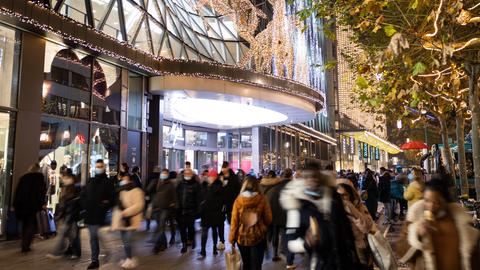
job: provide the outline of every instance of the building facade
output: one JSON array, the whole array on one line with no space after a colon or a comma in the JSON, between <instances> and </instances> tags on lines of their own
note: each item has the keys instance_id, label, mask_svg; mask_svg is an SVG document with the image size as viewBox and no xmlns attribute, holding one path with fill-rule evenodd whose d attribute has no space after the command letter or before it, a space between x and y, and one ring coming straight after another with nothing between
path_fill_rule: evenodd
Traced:
<instances>
[{"instance_id":1,"label":"building facade","mask_svg":"<svg viewBox=\"0 0 480 270\"><path fill-rule=\"evenodd\" d=\"M34 162L40 163L50 190L49 203L53 207L59 198L59 173L69 167L83 184L92 175L95 161L100 158L106 160L108 173L114 176L120 163L126 162L132 167L137 165L145 176L157 166L174 170L182 169L186 160L192 162L195 169L217 168L225 161L229 161L232 168L258 173L270 169L300 168L308 158L332 163L337 142L333 135L333 114L328 114L329 82L326 74L306 69L303 75L285 76L275 69L269 74L254 71L254 61L241 69L238 64L253 46L236 33L235 21L207 6L198 6L196 1L149 0L78 0L26 1L0 0L0 67L2 82L0 89L0 238L4 236L5 219L18 180ZM315 61L320 69L326 52L317 50L312 56L305 50L295 52L294 67L309 67ZM301 44L322 48L323 38L306 31L305 36L297 35ZM294 5L284 9L285 14L300 7Z\"/></svg>"}]
</instances>

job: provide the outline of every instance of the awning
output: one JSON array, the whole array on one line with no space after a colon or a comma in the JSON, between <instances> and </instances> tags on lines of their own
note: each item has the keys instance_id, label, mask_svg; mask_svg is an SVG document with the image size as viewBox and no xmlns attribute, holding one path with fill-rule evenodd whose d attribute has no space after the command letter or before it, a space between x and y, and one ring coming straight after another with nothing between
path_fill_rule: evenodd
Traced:
<instances>
[{"instance_id":1,"label":"awning","mask_svg":"<svg viewBox=\"0 0 480 270\"><path fill-rule=\"evenodd\" d=\"M288 125L288 127L300 132L304 133L329 144L332 145L336 146L338 144L337 143L336 139L312 128L307 126L303 124L290 124L292 125Z\"/></svg>"},{"instance_id":2,"label":"awning","mask_svg":"<svg viewBox=\"0 0 480 270\"><path fill-rule=\"evenodd\" d=\"M355 140L363 142L392 154L397 154L401 152L402 152L400 148L394 144L389 142L386 140L368 131L347 131L343 132L340 132L341 134L346 136L353 137Z\"/></svg>"}]
</instances>

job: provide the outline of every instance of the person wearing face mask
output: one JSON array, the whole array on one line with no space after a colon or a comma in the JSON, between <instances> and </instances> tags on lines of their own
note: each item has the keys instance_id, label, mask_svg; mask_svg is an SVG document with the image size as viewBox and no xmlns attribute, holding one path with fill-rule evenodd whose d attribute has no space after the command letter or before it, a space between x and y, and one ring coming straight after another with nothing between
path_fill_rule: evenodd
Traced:
<instances>
[{"instance_id":1,"label":"person wearing face mask","mask_svg":"<svg viewBox=\"0 0 480 270\"><path fill-rule=\"evenodd\" d=\"M63 221L63 227L58 235L57 243L54 248L53 252L47 255L48 258L54 259L58 259L62 258L63 252L66 247L65 243L68 242L72 253L70 259L76 259L80 257L81 252L80 241L77 241L79 230L77 223L79 219L80 205L80 201L79 197L80 191L80 187L75 182L75 178L72 174L71 169L67 169L61 179L62 183L61 194L57 208L56 207L55 217L57 221Z\"/></svg>"},{"instance_id":2,"label":"person wearing face mask","mask_svg":"<svg viewBox=\"0 0 480 270\"><path fill-rule=\"evenodd\" d=\"M479 245L480 235L479 231L471 226L472 219L464 210L461 205L452 201L448 189L449 175L437 175L430 181L425 184L425 190L423 195L423 199L415 203L409 210L407 217L407 222L404 228L401 239L397 246L397 250L400 256L400 263L411 263L411 269L432 270L469 270L480 269L480 249Z\"/></svg>"},{"instance_id":3,"label":"person wearing face mask","mask_svg":"<svg viewBox=\"0 0 480 270\"><path fill-rule=\"evenodd\" d=\"M176 216L181 236L182 244L181 253L187 253L187 245L188 241L191 241L193 250L196 246L195 235L195 220L199 210L199 206L201 202L201 185L194 179L194 175L192 169L188 168L183 171L182 181L178 184L176 192L177 194L177 203L178 207Z\"/></svg>"},{"instance_id":4,"label":"person wearing face mask","mask_svg":"<svg viewBox=\"0 0 480 270\"><path fill-rule=\"evenodd\" d=\"M164 251L167 247L167 241L165 233L166 226L166 222L169 216L171 211L175 208L176 202L176 197L175 185L169 177L169 169L163 169L160 174L158 181L152 182L148 189L149 193L152 197L152 204L154 216L156 217L157 223L157 229L156 234L155 245L153 251L154 254L158 254L160 251Z\"/></svg>"},{"instance_id":5,"label":"person wearing face mask","mask_svg":"<svg viewBox=\"0 0 480 270\"><path fill-rule=\"evenodd\" d=\"M408 208L412 207L417 201L421 200L423 195L423 191L425 184L423 178L422 171L418 168L414 168L408 175L408 180L409 178L410 183L404 193L404 199L408 201Z\"/></svg>"},{"instance_id":6,"label":"person wearing face mask","mask_svg":"<svg viewBox=\"0 0 480 270\"><path fill-rule=\"evenodd\" d=\"M91 262L87 269L99 269L99 256L100 252L99 241L99 231L100 227L105 225L105 221L107 212L113 205L114 191L113 183L108 178L106 172L106 166L103 160L101 159L96 161L94 170L95 176L89 179L86 184L81 193L81 200L82 208L84 211L84 223L87 225L90 236L91 258Z\"/></svg>"},{"instance_id":7,"label":"person wearing face mask","mask_svg":"<svg viewBox=\"0 0 480 270\"><path fill-rule=\"evenodd\" d=\"M227 220L230 225L231 220L233 205L236 199L240 192L241 188L241 184L237 176L229 166L229 163L225 161L222 165L222 170L220 174L220 179L222 180L225 190L225 204Z\"/></svg>"},{"instance_id":8,"label":"person wearing face mask","mask_svg":"<svg viewBox=\"0 0 480 270\"><path fill-rule=\"evenodd\" d=\"M131 240L133 232L140 228L143 216L144 204L144 194L141 188L138 187L132 180L130 175L126 173L121 173L121 180L119 184L119 187L116 192L117 196L117 200L112 217L112 223L111 227L112 231L120 231L126 258L119 263L120 266L125 269L132 269L137 267L138 263L132 252Z\"/></svg>"},{"instance_id":9,"label":"person wearing face mask","mask_svg":"<svg viewBox=\"0 0 480 270\"><path fill-rule=\"evenodd\" d=\"M217 171L212 170L208 172L207 185L203 187L205 196L200 208L200 213L202 230L201 245L201 250L199 254L200 258L204 258L206 255L206 246L208 238L208 232L210 228L212 230L213 246L213 256L218 254L217 248L218 234L220 234L220 240L223 244L225 242L224 235L224 225L225 217L223 213L223 186L221 181L219 180Z\"/></svg>"}]
</instances>

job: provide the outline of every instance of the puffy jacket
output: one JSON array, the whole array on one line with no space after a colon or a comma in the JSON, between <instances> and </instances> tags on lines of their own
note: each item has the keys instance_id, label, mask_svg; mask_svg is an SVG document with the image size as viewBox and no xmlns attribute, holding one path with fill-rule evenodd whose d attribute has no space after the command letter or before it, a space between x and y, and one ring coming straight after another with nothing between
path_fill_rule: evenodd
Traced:
<instances>
[{"instance_id":1,"label":"puffy jacket","mask_svg":"<svg viewBox=\"0 0 480 270\"><path fill-rule=\"evenodd\" d=\"M392 199L403 199L404 188L402 183L396 179L392 181L391 180L391 185L390 189L391 191L391 195Z\"/></svg>"},{"instance_id":2,"label":"puffy jacket","mask_svg":"<svg viewBox=\"0 0 480 270\"><path fill-rule=\"evenodd\" d=\"M422 188L421 184L416 181L411 182L404 193L404 199L408 201L408 208L410 208L418 201L422 199L423 195Z\"/></svg>"},{"instance_id":3,"label":"puffy jacket","mask_svg":"<svg viewBox=\"0 0 480 270\"><path fill-rule=\"evenodd\" d=\"M391 197L391 177L388 173L384 173L383 175L379 177L379 182L378 186L379 194L379 201L383 203L390 203Z\"/></svg>"},{"instance_id":4,"label":"puffy jacket","mask_svg":"<svg viewBox=\"0 0 480 270\"><path fill-rule=\"evenodd\" d=\"M102 174L94 177L89 180L86 185L83 189L81 193L81 199L82 207L85 211L84 218L85 224L94 225L105 225L105 217L108 210L113 206L114 196L114 186L112 181L107 178L106 174Z\"/></svg>"},{"instance_id":5,"label":"puffy jacket","mask_svg":"<svg viewBox=\"0 0 480 270\"><path fill-rule=\"evenodd\" d=\"M194 215L198 214L199 207L201 202L201 188L199 183L193 179L188 181L183 179L177 186L177 196L178 214L183 215Z\"/></svg>"},{"instance_id":6,"label":"puffy jacket","mask_svg":"<svg viewBox=\"0 0 480 270\"><path fill-rule=\"evenodd\" d=\"M243 246L252 246L256 245L265 239L268 227L272 220L272 213L266 197L260 194L248 192L243 192L238 196L233 205L231 226L230 230L229 239L230 243L237 243ZM251 227L247 228L242 223L242 217L247 211L251 211L257 214L257 223Z\"/></svg>"},{"instance_id":7,"label":"puffy jacket","mask_svg":"<svg viewBox=\"0 0 480 270\"><path fill-rule=\"evenodd\" d=\"M162 180L152 181L149 186L147 190L151 197L152 202L153 210L156 211L164 209L173 209L176 204L176 195L175 185L172 181L172 179L168 179L166 180Z\"/></svg>"},{"instance_id":8,"label":"puffy jacket","mask_svg":"<svg viewBox=\"0 0 480 270\"><path fill-rule=\"evenodd\" d=\"M200 208L201 222L202 226L219 226L223 224L225 220L225 214L223 213L224 201L224 190L222 182L219 180L215 180L212 184L208 185L207 183L204 187L205 193L204 191L205 196Z\"/></svg>"},{"instance_id":9,"label":"puffy jacket","mask_svg":"<svg viewBox=\"0 0 480 270\"><path fill-rule=\"evenodd\" d=\"M124 189L120 191L118 195L119 205L115 207L112 216L112 222L111 229L116 231L121 230L136 230L140 228L143 215L145 200L143 191L134 184L132 182L132 188L128 189ZM127 225L126 220L129 220Z\"/></svg>"},{"instance_id":10,"label":"puffy jacket","mask_svg":"<svg viewBox=\"0 0 480 270\"><path fill-rule=\"evenodd\" d=\"M286 225L286 212L282 207L279 200L280 198L280 194L283 189L290 181L289 179L286 179L268 189L265 195L267 196L272 212L273 219L272 221L272 225L281 227L285 227Z\"/></svg>"},{"instance_id":11,"label":"puffy jacket","mask_svg":"<svg viewBox=\"0 0 480 270\"><path fill-rule=\"evenodd\" d=\"M224 188L226 212L231 212L235 200L239 194L241 189L241 184L239 179L231 169L230 170L229 175L228 177L223 176L223 173L220 173L220 177L224 177L224 181L228 181Z\"/></svg>"}]
</instances>

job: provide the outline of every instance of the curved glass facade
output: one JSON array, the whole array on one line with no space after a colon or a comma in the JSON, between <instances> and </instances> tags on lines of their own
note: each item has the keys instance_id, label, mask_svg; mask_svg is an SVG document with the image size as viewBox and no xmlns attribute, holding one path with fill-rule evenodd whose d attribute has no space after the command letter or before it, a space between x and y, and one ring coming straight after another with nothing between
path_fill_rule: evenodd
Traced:
<instances>
[{"instance_id":1,"label":"curved glass facade","mask_svg":"<svg viewBox=\"0 0 480 270\"><path fill-rule=\"evenodd\" d=\"M71 0L54 0L51 7L56 11L79 22L89 25L119 40L124 41L138 48L157 56L180 59L215 61L221 63L236 64L248 48L238 36L234 27L234 22L228 17L218 15L208 7L199 7L196 0L89 0L85 1Z\"/></svg>"}]
</instances>

